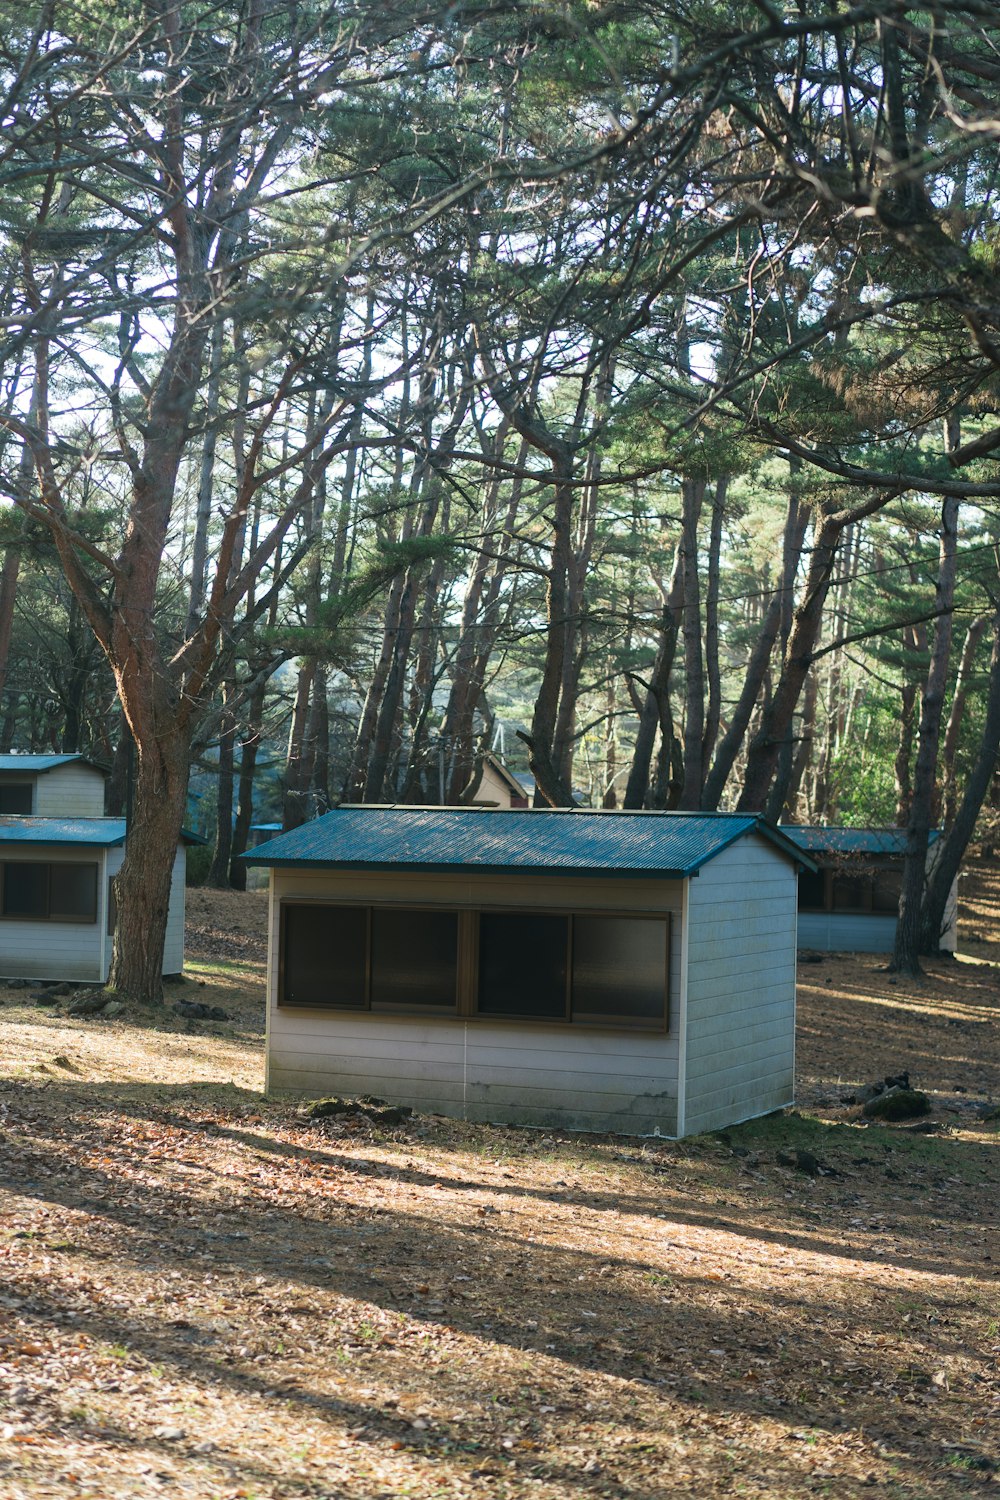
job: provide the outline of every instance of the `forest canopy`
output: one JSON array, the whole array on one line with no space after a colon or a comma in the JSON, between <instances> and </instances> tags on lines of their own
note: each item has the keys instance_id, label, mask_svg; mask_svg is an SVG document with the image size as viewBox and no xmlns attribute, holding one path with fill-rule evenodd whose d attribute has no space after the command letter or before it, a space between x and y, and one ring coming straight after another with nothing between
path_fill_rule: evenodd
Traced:
<instances>
[{"instance_id":1,"label":"forest canopy","mask_svg":"<svg viewBox=\"0 0 1000 1500\"><path fill-rule=\"evenodd\" d=\"M996 180L1000 65L989 3L749 3L327 4L320 0L58 0L0 3L0 526L0 748L84 750L114 764L117 798L134 754L135 797L111 984L128 993L155 993L170 850L184 819L191 767L211 773L217 836L211 879L241 879L233 860L262 816L292 825L342 800L458 802L489 746L534 781L541 805L753 810L801 821L899 823L910 830L902 946L934 945L935 897L923 878L929 827L954 829L943 868L960 857L992 784L1000 732L998 561L1000 310Z\"/></svg>"}]
</instances>

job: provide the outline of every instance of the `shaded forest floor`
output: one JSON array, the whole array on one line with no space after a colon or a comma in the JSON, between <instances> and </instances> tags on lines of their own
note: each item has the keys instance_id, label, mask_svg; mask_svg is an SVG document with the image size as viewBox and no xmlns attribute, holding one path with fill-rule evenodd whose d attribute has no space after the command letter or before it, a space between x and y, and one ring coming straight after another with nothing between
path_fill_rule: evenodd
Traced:
<instances>
[{"instance_id":1,"label":"shaded forest floor","mask_svg":"<svg viewBox=\"0 0 1000 1500\"><path fill-rule=\"evenodd\" d=\"M189 1495L204 1500L374 1500L398 1496L573 1500L728 1496L937 1497L1000 1494L1000 1123L985 1116L1000 1100L1000 873L983 866L966 882L962 961L935 965L922 985L894 984L877 958L834 958L800 968L799 1111L679 1145L480 1127L423 1117L396 1131L349 1119L312 1126L262 1095L263 899L190 892L188 978L160 1013L78 1021L37 1005L28 990L0 989L0 1497ZM934 1097L937 1134L861 1125L847 1100L856 1085L903 1068ZM226 1021L189 1021L170 1008L181 998L223 1007ZM823 1163L816 1177L778 1162L799 1148Z\"/></svg>"}]
</instances>

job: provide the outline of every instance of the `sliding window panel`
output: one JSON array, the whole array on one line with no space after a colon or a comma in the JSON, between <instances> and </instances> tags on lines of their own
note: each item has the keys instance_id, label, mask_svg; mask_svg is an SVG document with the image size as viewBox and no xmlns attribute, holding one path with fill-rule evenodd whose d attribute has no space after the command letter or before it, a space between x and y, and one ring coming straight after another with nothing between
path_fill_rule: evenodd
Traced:
<instances>
[{"instance_id":1,"label":"sliding window panel","mask_svg":"<svg viewBox=\"0 0 1000 1500\"><path fill-rule=\"evenodd\" d=\"M574 918L573 953L572 1012L574 1021L640 1027L662 1027L666 1020L668 957L668 923L661 919L577 914Z\"/></svg>"},{"instance_id":2,"label":"sliding window panel","mask_svg":"<svg viewBox=\"0 0 1000 1500\"><path fill-rule=\"evenodd\" d=\"M48 893L49 865L41 862L7 862L3 868L3 917L44 918L48 917Z\"/></svg>"},{"instance_id":3,"label":"sliding window panel","mask_svg":"<svg viewBox=\"0 0 1000 1500\"><path fill-rule=\"evenodd\" d=\"M371 1004L373 1009L410 1009L455 1012L457 1003L458 914L454 912L384 909L375 908L372 913L371 944Z\"/></svg>"},{"instance_id":4,"label":"sliding window panel","mask_svg":"<svg viewBox=\"0 0 1000 1500\"><path fill-rule=\"evenodd\" d=\"M316 904L282 906L282 968L279 1003L283 1005L362 1009L367 1005L366 971L368 912L366 908Z\"/></svg>"},{"instance_id":5,"label":"sliding window panel","mask_svg":"<svg viewBox=\"0 0 1000 1500\"><path fill-rule=\"evenodd\" d=\"M97 865L80 863L58 863L51 866L49 909L51 919L89 923L97 922Z\"/></svg>"},{"instance_id":6,"label":"sliding window panel","mask_svg":"<svg viewBox=\"0 0 1000 1500\"><path fill-rule=\"evenodd\" d=\"M480 918L478 1012L485 1015L547 1020L567 1019L567 978L569 917L561 915L482 912Z\"/></svg>"}]
</instances>

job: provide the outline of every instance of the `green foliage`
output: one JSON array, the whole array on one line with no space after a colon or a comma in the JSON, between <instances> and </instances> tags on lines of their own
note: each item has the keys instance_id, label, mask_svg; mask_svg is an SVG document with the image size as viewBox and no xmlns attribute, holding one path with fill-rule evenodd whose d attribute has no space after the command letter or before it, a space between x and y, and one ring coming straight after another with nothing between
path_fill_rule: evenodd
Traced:
<instances>
[{"instance_id":1,"label":"green foliage","mask_svg":"<svg viewBox=\"0 0 1000 1500\"><path fill-rule=\"evenodd\" d=\"M189 845L185 851L186 863L186 870L185 881L187 886L194 887L203 885L208 876L212 861L213 851L210 845Z\"/></svg>"}]
</instances>

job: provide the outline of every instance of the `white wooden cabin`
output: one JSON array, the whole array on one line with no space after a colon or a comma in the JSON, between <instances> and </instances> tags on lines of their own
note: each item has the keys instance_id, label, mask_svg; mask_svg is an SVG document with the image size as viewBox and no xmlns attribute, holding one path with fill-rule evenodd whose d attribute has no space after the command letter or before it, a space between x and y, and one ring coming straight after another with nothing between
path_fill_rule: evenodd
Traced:
<instances>
[{"instance_id":1,"label":"white wooden cabin","mask_svg":"<svg viewBox=\"0 0 1000 1500\"><path fill-rule=\"evenodd\" d=\"M479 1121L675 1137L718 1128L778 1109L793 1102L797 873L813 863L772 826L752 815L343 806L246 854L247 862L271 870L266 1088L291 1094L372 1094L419 1109Z\"/></svg>"},{"instance_id":2,"label":"white wooden cabin","mask_svg":"<svg viewBox=\"0 0 1000 1500\"><path fill-rule=\"evenodd\" d=\"M114 906L110 882L124 861L125 819L87 818L22 818L0 816L0 975L10 978L97 983L106 979L110 965L114 925ZM162 973L180 973L184 965L185 852L179 845L173 867Z\"/></svg>"},{"instance_id":3,"label":"white wooden cabin","mask_svg":"<svg viewBox=\"0 0 1000 1500\"><path fill-rule=\"evenodd\" d=\"M79 754L9 754L0 755L0 815L102 818L105 811L105 795L106 771L94 762Z\"/></svg>"},{"instance_id":4,"label":"white wooden cabin","mask_svg":"<svg viewBox=\"0 0 1000 1500\"><path fill-rule=\"evenodd\" d=\"M799 883L799 946L803 949L837 952L891 953L894 947L907 838L906 829L851 828L826 825L788 825L782 825L782 831L814 860L817 870L805 873ZM957 881L953 884L945 914L945 927L938 946L945 951L955 952L958 939ZM933 862L940 832L934 829L930 834L929 863Z\"/></svg>"}]
</instances>

